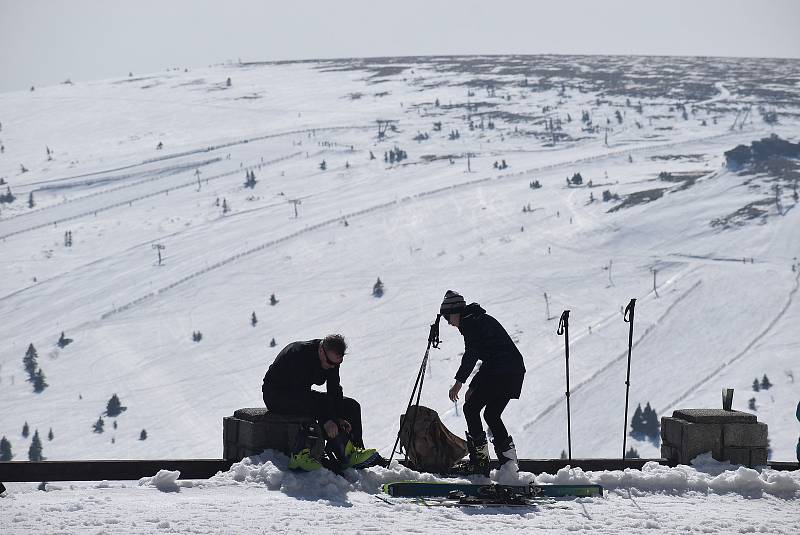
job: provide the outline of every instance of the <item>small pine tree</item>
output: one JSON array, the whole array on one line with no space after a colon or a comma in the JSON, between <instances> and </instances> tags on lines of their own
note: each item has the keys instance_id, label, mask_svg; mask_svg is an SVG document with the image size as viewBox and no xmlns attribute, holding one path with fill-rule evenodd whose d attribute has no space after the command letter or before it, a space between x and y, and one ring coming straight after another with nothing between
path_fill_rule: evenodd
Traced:
<instances>
[{"instance_id":1,"label":"small pine tree","mask_svg":"<svg viewBox=\"0 0 800 535\"><path fill-rule=\"evenodd\" d=\"M272 295L271 293L270 299L269 301L271 306L275 306L278 302L274 293Z\"/></svg>"},{"instance_id":2,"label":"small pine tree","mask_svg":"<svg viewBox=\"0 0 800 535\"><path fill-rule=\"evenodd\" d=\"M567 455L566 451L562 449L562 451L560 455L560 459L567 459Z\"/></svg>"},{"instance_id":3,"label":"small pine tree","mask_svg":"<svg viewBox=\"0 0 800 535\"><path fill-rule=\"evenodd\" d=\"M48 434L48 441L52 441L54 437L54 435L52 429L53 428L50 428Z\"/></svg>"},{"instance_id":4,"label":"small pine tree","mask_svg":"<svg viewBox=\"0 0 800 535\"><path fill-rule=\"evenodd\" d=\"M632 446L627 450L625 454L625 458L640 458L640 456L637 450Z\"/></svg>"},{"instance_id":5,"label":"small pine tree","mask_svg":"<svg viewBox=\"0 0 800 535\"><path fill-rule=\"evenodd\" d=\"M258 322L256 315L256 314L253 310L251 317L251 324L254 328Z\"/></svg>"},{"instance_id":6,"label":"small pine tree","mask_svg":"<svg viewBox=\"0 0 800 535\"><path fill-rule=\"evenodd\" d=\"M756 378L753 383L752 386L753 391L757 392L760 391L760 384L758 379Z\"/></svg>"},{"instance_id":7,"label":"small pine tree","mask_svg":"<svg viewBox=\"0 0 800 535\"><path fill-rule=\"evenodd\" d=\"M37 429L34 434L31 443L29 450L28 455L30 461L38 462L43 460L42 451L42 446Z\"/></svg>"},{"instance_id":8,"label":"small pine tree","mask_svg":"<svg viewBox=\"0 0 800 535\"><path fill-rule=\"evenodd\" d=\"M29 208L33 208L35 205L34 199L33 197L33 193L32 190L29 194L28 204Z\"/></svg>"},{"instance_id":9,"label":"small pine tree","mask_svg":"<svg viewBox=\"0 0 800 535\"><path fill-rule=\"evenodd\" d=\"M26 371L31 379L35 372L38 365L37 361L38 357L38 353L32 343L30 343L28 348L23 359L23 363Z\"/></svg>"},{"instance_id":10,"label":"small pine tree","mask_svg":"<svg viewBox=\"0 0 800 535\"><path fill-rule=\"evenodd\" d=\"M93 424L93 432L98 433L103 433L104 431L104 422L102 418L103 417L99 417L97 421Z\"/></svg>"},{"instance_id":11,"label":"small pine tree","mask_svg":"<svg viewBox=\"0 0 800 535\"><path fill-rule=\"evenodd\" d=\"M128 408L122 406L119 398L115 392L107 403L106 415L110 417L115 417Z\"/></svg>"},{"instance_id":12,"label":"small pine tree","mask_svg":"<svg viewBox=\"0 0 800 535\"><path fill-rule=\"evenodd\" d=\"M142 441L147 439L147 433L145 429L142 429L141 433L140 434L139 440Z\"/></svg>"},{"instance_id":13,"label":"small pine tree","mask_svg":"<svg viewBox=\"0 0 800 535\"><path fill-rule=\"evenodd\" d=\"M39 368L34 375L32 380L34 392L39 393L43 392L46 387L49 386L47 382L44 374L41 368Z\"/></svg>"},{"instance_id":14,"label":"small pine tree","mask_svg":"<svg viewBox=\"0 0 800 535\"><path fill-rule=\"evenodd\" d=\"M748 406L749 410L756 411L757 409L756 405L756 401L755 397L751 397L748 401Z\"/></svg>"},{"instance_id":15,"label":"small pine tree","mask_svg":"<svg viewBox=\"0 0 800 535\"><path fill-rule=\"evenodd\" d=\"M119 427L118 426L116 418L113 422L113 427L115 430Z\"/></svg>"},{"instance_id":16,"label":"small pine tree","mask_svg":"<svg viewBox=\"0 0 800 535\"><path fill-rule=\"evenodd\" d=\"M645 436L651 439L655 439L659 437L659 433L660 425L656 411L651 408L649 402L648 402L642 413L643 421L643 429Z\"/></svg>"},{"instance_id":17,"label":"small pine tree","mask_svg":"<svg viewBox=\"0 0 800 535\"><path fill-rule=\"evenodd\" d=\"M27 422L28 421L25 421L22 430L22 434L23 438L27 438L29 435L29 426Z\"/></svg>"},{"instance_id":18,"label":"small pine tree","mask_svg":"<svg viewBox=\"0 0 800 535\"><path fill-rule=\"evenodd\" d=\"M643 417L642 412L641 406L642 405L638 404L635 410L631 420L631 430L630 435L635 437L644 435Z\"/></svg>"},{"instance_id":19,"label":"small pine tree","mask_svg":"<svg viewBox=\"0 0 800 535\"><path fill-rule=\"evenodd\" d=\"M275 338L272 338L270 342L270 347L275 347L277 345L276 342Z\"/></svg>"},{"instance_id":20,"label":"small pine tree","mask_svg":"<svg viewBox=\"0 0 800 535\"><path fill-rule=\"evenodd\" d=\"M327 167L326 161L324 159L319 165L319 169L325 171Z\"/></svg>"},{"instance_id":21,"label":"small pine tree","mask_svg":"<svg viewBox=\"0 0 800 535\"><path fill-rule=\"evenodd\" d=\"M378 278L376 282L373 287L373 291L372 293L374 297L376 297L381 298L384 293L384 286L382 282L378 276Z\"/></svg>"},{"instance_id":22,"label":"small pine tree","mask_svg":"<svg viewBox=\"0 0 800 535\"><path fill-rule=\"evenodd\" d=\"M0 462L12 461L13 456L12 451L11 444L4 435L0 441Z\"/></svg>"},{"instance_id":23,"label":"small pine tree","mask_svg":"<svg viewBox=\"0 0 800 535\"><path fill-rule=\"evenodd\" d=\"M761 389L766 390L768 390L772 385L765 373L764 375L761 382Z\"/></svg>"}]
</instances>

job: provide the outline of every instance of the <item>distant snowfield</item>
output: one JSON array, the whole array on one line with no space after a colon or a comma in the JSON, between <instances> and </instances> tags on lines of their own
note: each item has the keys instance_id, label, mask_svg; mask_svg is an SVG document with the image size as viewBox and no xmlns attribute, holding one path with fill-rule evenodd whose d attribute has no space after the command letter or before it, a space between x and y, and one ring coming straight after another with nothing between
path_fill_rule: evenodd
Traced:
<instances>
[{"instance_id":1,"label":"distant snowfield","mask_svg":"<svg viewBox=\"0 0 800 535\"><path fill-rule=\"evenodd\" d=\"M632 297L637 299L629 410L649 402L660 416L682 407L719 407L722 387L735 387L734 409L746 410L752 396L759 420L768 423L773 460L792 460L800 428L793 414L800 395L798 272L791 269L800 250L799 217L788 178L738 175L724 169L724 151L774 133L797 142L799 102L797 61L767 61L776 79L764 90L755 60L730 61L727 78L700 60L631 58L431 59L222 66L0 94L0 175L18 199L0 206L0 435L8 437L16 460L26 460L30 439L19 435L25 422L44 437L43 454L47 459L221 457L221 419L240 407L261 405L261 377L279 349L290 342L341 331L351 344L341 375L345 391L363 405L366 442L389 455L443 292L451 288L480 303L506 327L522 351L528 371L521 400L510 403L505 419L523 457L557 457L566 447L564 341L555 332L561 310L570 309L570 367L573 456L618 456L621 452L628 328L620 312ZM456 329L441 325L442 348L433 350L421 402L437 410L454 433L464 433L463 415L446 397L464 345ZM553 521L559 530L598 523L610 530L637 526L611 519L640 500L615 493L607 499L570 505L570 514ZM195 501L209 500L214 487L198 485L158 501L169 513L143 515L139 520L154 529ZM146 507L148 488L86 490L81 486L54 494L75 496L75 508L119 498ZM266 526L269 508L246 488L262 484L234 485L222 500L250 502L239 529ZM32 342L50 387L34 395L21 359ZM115 392L127 409L98 435L91 428ZM727 229L710 225L754 202L763 214ZM747 512L750 501L702 494L687 501ZM642 498L653 510L676 516L670 529L681 530L680 517L661 495ZM372 497L351 498L351 507L322 511L388 510ZM658 444L628 439L643 457L659 457ZM40 506L50 495L21 493L14 503ZM396 146L409 154L401 163L384 162L384 153ZM765 124L757 107L778 111L779 124ZM750 385L766 373L774 387L754 393ZM411 506L397 514L412 527L419 510ZM387 293L375 299L370 290L379 276ZM638 198L652 200L609 213L612 207ZM381 141L376 120L395 121ZM54 345L62 331L75 342L61 349ZM566 179L579 171L585 183L567 188ZM248 169L256 173L255 189L243 187ZM646 75L667 66L670 61L675 75ZM712 528L725 533L721 515L713 515ZM164 245L164 265L157 266L156 244ZM782 512L784 498L764 498ZM781 184L779 214L772 187ZM603 190L622 197L604 203ZM641 510L641 527L655 521ZM670 172L677 181L659 180L660 172ZM73 246L63 246L66 231L72 232ZM309 522L286 512L286 522Z\"/></svg>"}]
</instances>

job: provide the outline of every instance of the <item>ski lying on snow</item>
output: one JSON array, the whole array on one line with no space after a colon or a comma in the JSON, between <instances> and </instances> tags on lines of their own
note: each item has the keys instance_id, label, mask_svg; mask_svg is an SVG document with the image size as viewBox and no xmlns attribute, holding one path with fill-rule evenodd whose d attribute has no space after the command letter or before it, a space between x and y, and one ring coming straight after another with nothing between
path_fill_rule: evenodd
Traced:
<instances>
[{"instance_id":1,"label":"ski lying on snow","mask_svg":"<svg viewBox=\"0 0 800 535\"><path fill-rule=\"evenodd\" d=\"M391 496L398 497L446 497L452 492L459 492L469 497L484 497L489 489L509 491L527 497L586 497L603 495L603 488L599 485L532 485L464 484L460 483L403 481L383 484L383 491Z\"/></svg>"}]
</instances>

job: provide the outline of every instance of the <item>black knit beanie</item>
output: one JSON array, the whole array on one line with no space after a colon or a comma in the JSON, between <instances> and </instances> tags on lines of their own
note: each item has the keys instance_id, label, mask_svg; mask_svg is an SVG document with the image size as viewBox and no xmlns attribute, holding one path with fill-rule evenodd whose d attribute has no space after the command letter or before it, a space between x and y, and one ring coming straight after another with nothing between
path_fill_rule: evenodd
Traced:
<instances>
[{"instance_id":1,"label":"black knit beanie","mask_svg":"<svg viewBox=\"0 0 800 535\"><path fill-rule=\"evenodd\" d=\"M440 308L440 314L445 315L462 313L466 305L465 298L456 292L451 290L447 290Z\"/></svg>"}]
</instances>

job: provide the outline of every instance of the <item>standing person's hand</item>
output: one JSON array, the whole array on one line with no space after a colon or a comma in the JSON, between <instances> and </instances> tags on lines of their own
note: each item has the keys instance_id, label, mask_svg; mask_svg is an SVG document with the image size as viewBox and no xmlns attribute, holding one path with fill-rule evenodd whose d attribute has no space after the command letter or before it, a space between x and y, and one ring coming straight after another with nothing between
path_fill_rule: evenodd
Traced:
<instances>
[{"instance_id":1,"label":"standing person's hand","mask_svg":"<svg viewBox=\"0 0 800 535\"><path fill-rule=\"evenodd\" d=\"M326 433L330 439L335 439L338 434L339 429L337 424L333 420L329 420L324 423L323 427Z\"/></svg>"},{"instance_id":2,"label":"standing person's hand","mask_svg":"<svg viewBox=\"0 0 800 535\"><path fill-rule=\"evenodd\" d=\"M460 390L462 386L462 382L456 381L449 391L449 399L454 402L455 402L459 399L458 395Z\"/></svg>"}]
</instances>

